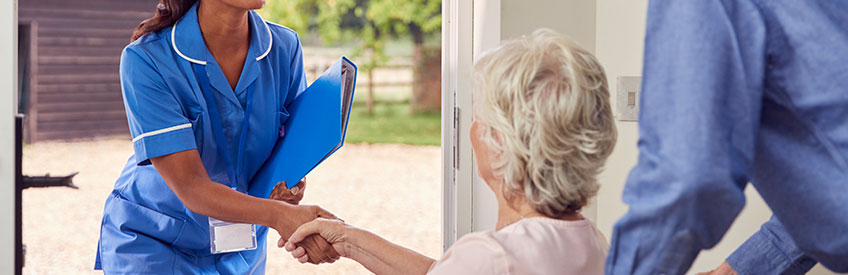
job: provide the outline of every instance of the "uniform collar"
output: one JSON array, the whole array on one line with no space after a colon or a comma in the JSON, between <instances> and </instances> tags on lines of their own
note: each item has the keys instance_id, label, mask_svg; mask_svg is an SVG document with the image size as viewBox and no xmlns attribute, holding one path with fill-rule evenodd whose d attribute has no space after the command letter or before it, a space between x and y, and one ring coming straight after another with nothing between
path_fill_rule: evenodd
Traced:
<instances>
[{"instance_id":1,"label":"uniform collar","mask_svg":"<svg viewBox=\"0 0 848 275\"><path fill-rule=\"evenodd\" d=\"M202 36L198 21L197 12L198 3L196 3L179 21L172 26L171 39L173 49L181 58L194 63L205 65L212 59L206 46ZM249 15L251 38L249 56L253 58L257 61L264 59L270 51L273 41L270 29L267 23L254 11L250 11Z\"/></svg>"},{"instance_id":2,"label":"uniform collar","mask_svg":"<svg viewBox=\"0 0 848 275\"><path fill-rule=\"evenodd\" d=\"M223 73L206 46L198 23L197 10L198 4L195 4L172 28L171 37L172 47L176 54L189 62L207 66L211 85L232 103L243 108L243 104L239 101L238 96L244 93L251 84L258 78L260 71L258 62L266 58L272 47L273 40L269 25L254 11L249 11L250 37L250 44L243 70L235 90L231 88Z\"/></svg>"}]
</instances>

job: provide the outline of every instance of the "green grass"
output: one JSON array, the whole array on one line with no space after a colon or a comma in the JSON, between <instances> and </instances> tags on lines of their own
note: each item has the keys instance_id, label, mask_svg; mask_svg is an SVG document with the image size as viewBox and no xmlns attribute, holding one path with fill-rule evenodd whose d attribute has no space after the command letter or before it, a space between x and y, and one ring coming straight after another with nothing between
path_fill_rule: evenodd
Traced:
<instances>
[{"instance_id":1,"label":"green grass","mask_svg":"<svg viewBox=\"0 0 848 275\"><path fill-rule=\"evenodd\" d=\"M418 145L440 145L440 113L434 112L415 114L411 114L409 104L404 102L378 102L375 107L373 116L367 114L365 105L358 102L352 107L345 143L388 143Z\"/></svg>"}]
</instances>

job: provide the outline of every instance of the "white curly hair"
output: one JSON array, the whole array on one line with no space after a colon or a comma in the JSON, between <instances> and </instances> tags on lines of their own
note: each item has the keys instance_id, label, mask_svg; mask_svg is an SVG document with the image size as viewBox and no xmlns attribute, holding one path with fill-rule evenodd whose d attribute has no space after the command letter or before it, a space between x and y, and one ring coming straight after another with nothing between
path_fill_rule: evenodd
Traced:
<instances>
[{"instance_id":1,"label":"white curly hair","mask_svg":"<svg viewBox=\"0 0 848 275\"><path fill-rule=\"evenodd\" d=\"M558 217L579 211L597 192L599 185L596 178L614 147L617 135L609 100L608 84L604 70L593 55L564 36L548 29L540 29L528 36L505 42L500 46L486 53L474 65L474 116L481 129L480 139L493 151L492 168L496 175L503 179L502 192L509 201L516 196L523 196L533 209L549 217Z\"/></svg>"}]
</instances>

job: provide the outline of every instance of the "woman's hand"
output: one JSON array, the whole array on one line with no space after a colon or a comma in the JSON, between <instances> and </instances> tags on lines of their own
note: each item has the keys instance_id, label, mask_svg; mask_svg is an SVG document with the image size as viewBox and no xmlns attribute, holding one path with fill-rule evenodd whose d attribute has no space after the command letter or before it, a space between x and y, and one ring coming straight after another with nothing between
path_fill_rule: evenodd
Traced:
<instances>
[{"instance_id":1,"label":"woman's hand","mask_svg":"<svg viewBox=\"0 0 848 275\"><path fill-rule=\"evenodd\" d=\"M319 218L300 226L288 239L281 238L278 242L278 247L283 247L302 263L312 262L312 254L308 252L303 243L311 237L320 236L331 244L336 251L343 257L349 257L349 252L344 248L349 247L346 243L350 236L347 234L351 231L352 227L337 219L329 219Z\"/></svg>"},{"instance_id":2,"label":"woman's hand","mask_svg":"<svg viewBox=\"0 0 848 275\"><path fill-rule=\"evenodd\" d=\"M338 259L339 255L331 247L326 241L316 236L317 237L312 237L305 241L306 242L305 249L309 251L311 255L314 255L314 260L310 262L314 264L325 263L331 263ZM288 189L285 181L279 182L272 191L268 199L283 201L293 205L298 205L305 193L305 178L290 189ZM323 211L326 214L333 216L329 212ZM282 237L282 231L278 230Z\"/></svg>"},{"instance_id":3,"label":"woman's hand","mask_svg":"<svg viewBox=\"0 0 848 275\"><path fill-rule=\"evenodd\" d=\"M304 224L297 228L288 239L279 239L277 246L283 247L302 263L314 261L313 254L309 252L308 246L304 245L309 238L317 237L328 241L341 256L351 259L361 264L367 269L375 274L425 274L433 264L435 260L411 250L392 243L376 235L364 230L350 226L339 220L319 218Z\"/></svg>"},{"instance_id":4,"label":"woman's hand","mask_svg":"<svg viewBox=\"0 0 848 275\"><path fill-rule=\"evenodd\" d=\"M293 205L298 205L304 196L305 186L306 183L304 178L294 186L290 189L288 189L285 181L282 181L277 184L271 192L269 199L278 200L286 202Z\"/></svg>"},{"instance_id":5,"label":"woman's hand","mask_svg":"<svg viewBox=\"0 0 848 275\"><path fill-rule=\"evenodd\" d=\"M273 227L279 233L282 238L287 238L300 226L317 218L334 219L338 219L336 216L317 206L311 205L297 205L283 204L283 211L278 215L280 217ZM340 256L326 240L317 235L305 238L302 245L304 249L310 256L310 263L316 264L325 263L331 263L337 260Z\"/></svg>"}]
</instances>

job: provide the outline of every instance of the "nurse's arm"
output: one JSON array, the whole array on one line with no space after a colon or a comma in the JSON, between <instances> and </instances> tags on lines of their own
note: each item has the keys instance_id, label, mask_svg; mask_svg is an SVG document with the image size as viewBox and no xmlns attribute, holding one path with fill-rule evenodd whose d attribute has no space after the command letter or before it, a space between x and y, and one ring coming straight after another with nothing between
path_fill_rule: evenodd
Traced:
<instances>
[{"instance_id":1,"label":"nurse's arm","mask_svg":"<svg viewBox=\"0 0 848 275\"><path fill-rule=\"evenodd\" d=\"M276 230L282 236L290 236L298 226L319 217L337 219L334 215L317 206L307 205L294 205L279 201L254 197L236 191L222 184L216 183L209 178L197 150L193 149L150 159L151 162L167 184L185 206L190 210L196 213L228 222L258 224L267 226ZM305 246L314 258L311 262L316 264L335 261L339 256L327 242L319 238L310 238Z\"/></svg>"},{"instance_id":2,"label":"nurse's arm","mask_svg":"<svg viewBox=\"0 0 848 275\"><path fill-rule=\"evenodd\" d=\"M215 182L210 179L203 165L197 150L188 150L150 159L152 163L167 184L185 206L193 212L225 221L237 223L247 223L264 225L275 229L282 234L289 235L300 225L319 217L335 219L334 215L317 206L292 205L284 202L254 197L241 193L226 186Z\"/></svg>"}]
</instances>

